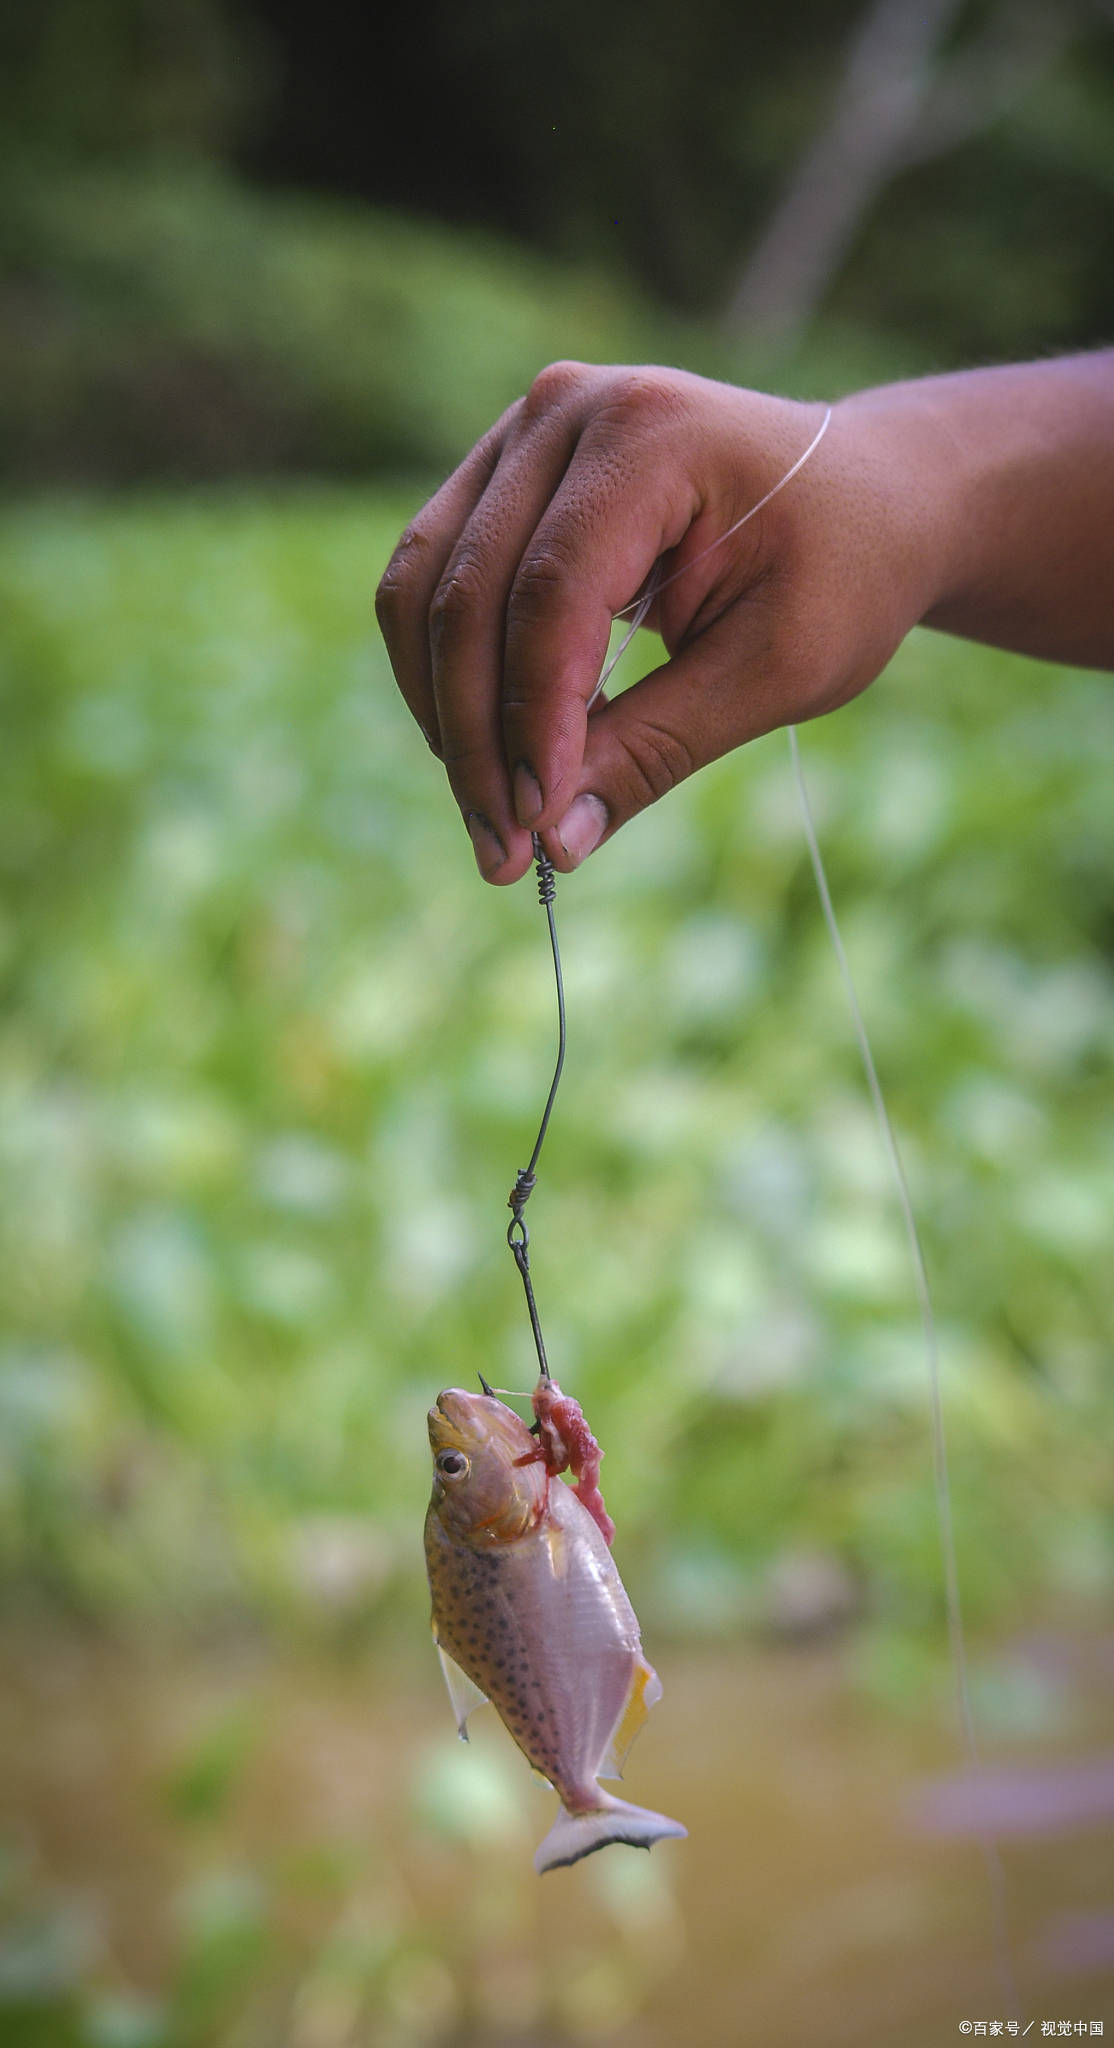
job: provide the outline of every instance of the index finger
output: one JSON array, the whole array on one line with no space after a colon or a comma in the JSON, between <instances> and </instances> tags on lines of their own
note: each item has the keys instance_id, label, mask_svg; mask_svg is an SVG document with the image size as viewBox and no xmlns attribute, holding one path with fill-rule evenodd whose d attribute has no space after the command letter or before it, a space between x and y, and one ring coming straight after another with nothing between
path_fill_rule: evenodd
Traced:
<instances>
[{"instance_id":1,"label":"index finger","mask_svg":"<svg viewBox=\"0 0 1114 2048\"><path fill-rule=\"evenodd\" d=\"M429 630L429 608L454 545L496 467L510 417L510 411L502 416L404 530L382 575L375 596L376 615L399 690L433 750L439 754L441 743L433 685Z\"/></svg>"},{"instance_id":2,"label":"index finger","mask_svg":"<svg viewBox=\"0 0 1114 2048\"><path fill-rule=\"evenodd\" d=\"M584 432L567 471L522 555L507 601L502 690L502 724L507 759L514 777L519 821L541 831L557 824L578 787L586 740L589 706L595 694L614 621L643 587L657 560L680 542L695 515L692 494L671 464L647 467L601 415ZM522 808L522 792L532 789L530 810Z\"/></svg>"}]
</instances>

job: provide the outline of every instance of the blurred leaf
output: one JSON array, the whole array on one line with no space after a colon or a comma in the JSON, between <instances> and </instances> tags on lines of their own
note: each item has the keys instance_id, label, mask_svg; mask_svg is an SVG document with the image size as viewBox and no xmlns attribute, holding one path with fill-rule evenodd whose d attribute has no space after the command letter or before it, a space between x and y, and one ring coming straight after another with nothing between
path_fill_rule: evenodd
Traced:
<instances>
[{"instance_id":1,"label":"blurred leaf","mask_svg":"<svg viewBox=\"0 0 1114 2048\"><path fill-rule=\"evenodd\" d=\"M167 1781L167 1795L174 1812L185 1821L205 1821L219 1817L236 1791L241 1775L256 1746L260 1734L255 1714L238 1708L220 1718L201 1735Z\"/></svg>"},{"instance_id":2,"label":"blurred leaf","mask_svg":"<svg viewBox=\"0 0 1114 2048\"><path fill-rule=\"evenodd\" d=\"M134 1994L102 1993L91 1998L83 2015L81 2039L84 2048L161 2048L168 2039L167 2017L160 2003Z\"/></svg>"}]
</instances>

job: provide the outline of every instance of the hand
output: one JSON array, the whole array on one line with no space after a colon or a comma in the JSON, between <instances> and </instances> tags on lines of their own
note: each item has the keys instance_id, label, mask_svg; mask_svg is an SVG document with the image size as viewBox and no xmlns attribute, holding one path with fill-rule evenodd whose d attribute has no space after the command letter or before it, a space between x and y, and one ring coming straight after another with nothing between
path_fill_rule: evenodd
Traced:
<instances>
[{"instance_id":1,"label":"hand","mask_svg":"<svg viewBox=\"0 0 1114 2048\"><path fill-rule=\"evenodd\" d=\"M566 870L692 771L777 725L811 718L846 701L876 678L909 628L962 583L963 526L952 511L958 466L945 404L919 396L972 380L935 380L842 402L811 462L754 520L705 554L790 469L817 431L823 410L664 369L603 368L553 364L491 430L405 532L381 582L376 607L401 691L448 775L485 878L502 885L527 869L535 830L556 867ZM663 589L650 614L671 659L632 689L588 712L615 615L630 605L658 564Z\"/></svg>"}]
</instances>

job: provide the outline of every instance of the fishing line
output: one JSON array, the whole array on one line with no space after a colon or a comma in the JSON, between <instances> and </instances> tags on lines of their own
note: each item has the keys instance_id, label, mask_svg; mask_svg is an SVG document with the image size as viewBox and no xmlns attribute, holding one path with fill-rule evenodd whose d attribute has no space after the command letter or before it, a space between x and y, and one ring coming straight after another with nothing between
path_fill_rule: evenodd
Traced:
<instances>
[{"instance_id":1,"label":"fishing line","mask_svg":"<svg viewBox=\"0 0 1114 2048\"><path fill-rule=\"evenodd\" d=\"M834 908L805 781L796 727L789 725L787 737L812 870L850 1015L880 1134L893 1177L912 1262L928 1366L935 1492L949 1643L962 1747L969 1770L977 1776L982 1770L971 1703L967 1653L960 1592L942 1397L938 1333L924 1254L905 1171L881 1087L866 1026ZM988 1831L980 1828L978 1839L986 1867L990 1893L996 1960L1002 1992L1012 2017L1020 2012L1009 1942L1004 1869L998 1843Z\"/></svg>"},{"instance_id":2,"label":"fishing line","mask_svg":"<svg viewBox=\"0 0 1114 2048\"><path fill-rule=\"evenodd\" d=\"M817 433L805 450L765 495L733 524L692 558L659 580L655 566L646 592L613 616L617 620L632 614L631 623L615 653L606 660L586 708L591 709L661 592L721 546L770 503L793 479L810 459L824 438L832 418L832 408L829 404Z\"/></svg>"}]
</instances>

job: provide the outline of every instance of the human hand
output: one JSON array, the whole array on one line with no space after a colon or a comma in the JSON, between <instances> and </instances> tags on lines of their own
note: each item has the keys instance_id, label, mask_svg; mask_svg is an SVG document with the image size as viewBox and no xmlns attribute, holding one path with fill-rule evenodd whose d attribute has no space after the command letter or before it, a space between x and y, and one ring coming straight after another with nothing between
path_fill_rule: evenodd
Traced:
<instances>
[{"instance_id":1,"label":"human hand","mask_svg":"<svg viewBox=\"0 0 1114 2048\"><path fill-rule=\"evenodd\" d=\"M556 867L565 871L684 777L760 733L831 710L867 686L936 596L935 491L941 439L930 423L838 407L812 462L736 535L713 547L789 470L815 436L823 410L666 370L553 364L489 432L405 532L380 584L376 609L401 691L447 773L485 879L501 884L518 880L530 863L533 831ZM660 633L671 659L630 690L589 710L614 619L644 587L657 563L662 587L647 619Z\"/></svg>"}]
</instances>

